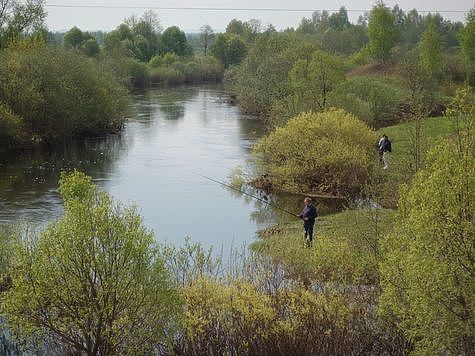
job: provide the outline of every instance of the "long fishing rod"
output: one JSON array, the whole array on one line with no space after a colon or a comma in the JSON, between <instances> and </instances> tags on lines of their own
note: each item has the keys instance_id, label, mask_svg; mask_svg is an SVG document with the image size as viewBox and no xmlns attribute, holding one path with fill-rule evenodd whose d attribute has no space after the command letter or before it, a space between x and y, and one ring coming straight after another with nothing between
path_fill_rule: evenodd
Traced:
<instances>
[{"instance_id":1,"label":"long fishing rod","mask_svg":"<svg viewBox=\"0 0 475 356\"><path fill-rule=\"evenodd\" d=\"M275 208L291 215L295 217L300 218L300 216L294 213L280 207L274 204L256 196L246 192L242 190L225 183L201 174L195 172L191 172L194 174L211 181L231 189L253 198L259 201Z\"/></svg>"}]
</instances>

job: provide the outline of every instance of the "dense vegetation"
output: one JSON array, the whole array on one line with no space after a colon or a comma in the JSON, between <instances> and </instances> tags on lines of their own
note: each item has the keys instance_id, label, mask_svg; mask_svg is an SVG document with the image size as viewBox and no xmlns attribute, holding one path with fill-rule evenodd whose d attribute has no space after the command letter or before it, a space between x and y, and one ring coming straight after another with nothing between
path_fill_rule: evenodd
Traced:
<instances>
[{"instance_id":1,"label":"dense vegetation","mask_svg":"<svg viewBox=\"0 0 475 356\"><path fill-rule=\"evenodd\" d=\"M271 175L273 183L278 190L296 191L307 193L317 191L337 195L355 194L359 191L368 177L374 157L374 142L377 138L375 133L367 126L352 115L340 110L329 110L322 113L303 113L292 119L283 127L278 129L260 141L254 149L254 153L263 155L262 168Z\"/></svg>"},{"instance_id":2,"label":"dense vegetation","mask_svg":"<svg viewBox=\"0 0 475 356\"><path fill-rule=\"evenodd\" d=\"M178 83L220 79L224 75L243 110L261 115L267 121L270 133L255 146L259 171L275 190L346 197L347 211L319 219L313 248L304 247L301 224L276 225L265 231L249 250L232 252L229 266L199 245L187 241L183 247L156 244L153 234L145 228L135 208L124 207L94 185L91 179L78 171L63 175L59 185L65 208L62 218L38 232L24 227L0 228L0 314L18 347L41 353L46 349L59 354L113 355L118 354L238 355L243 354L313 355L318 354L423 354L470 355L475 347L475 249L473 224L475 193L474 95L475 8L468 13L466 24L449 22L437 14L422 15L377 3L367 17L363 16L352 25L344 8L333 14L322 12L303 19L298 28L277 32L271 25L264 29L258 21L231 20L224 33L216 36L206 24L198 37L187 37L176 25L162 31L156 15L147 11L141 18L131 17L110 33L86 33L75 27L64 34L45 34L42 1L0 1L0 144L14 145L36 141L47 141L111 131L121 127L126 95L125 87L162 83ZM389 133L394 147L389 171L379 169L376 148L377 134Z\"/></svg>"},{"instance_id":3,"label":"dense vegetation","mask_svg":"<svg viewBox=\"0 0 475 356\"><path fill-rule=\"evenodd\" d=\"M40 48L21 50L11 48L0 53L0 60L3 64L0 68L0 111L5 113L0 122L6 130L2 132L2 141L18 144L34 140L50 141L72 136L81 136L113 131L121 128L126 100L126 92L117 82L111 73L103 70L90 59L61 49Z\"/></svg>"}]
</instances>

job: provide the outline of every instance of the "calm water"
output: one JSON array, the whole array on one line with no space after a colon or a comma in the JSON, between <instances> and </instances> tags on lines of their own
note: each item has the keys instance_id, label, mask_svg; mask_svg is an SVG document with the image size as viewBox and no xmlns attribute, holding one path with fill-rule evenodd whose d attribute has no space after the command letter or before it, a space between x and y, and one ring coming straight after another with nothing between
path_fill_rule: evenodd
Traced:
<instances>
[{"instance_id":1,"label":"calm water","mask_svg":"<svg viewBox=\"0 0 475 356\"><path fill-rule=\"evenodd\" d=\"M226 181L234 168L245 163L252 145L265 132L260 120L242 115L237 108L223 102L224 92L219 85L147 90L133 95L130 118L121 134L75 142L71 142L46 149L16 153L0 153L0 223L10 223L26 221L39 225L44 225L60 216L62 212L62 203L58 193L58 178L61 170L76 168L92 176L95 182L117 199L124 203L137 205L146 225L154 230L157 240L170 242L180 245L187 236L208 246L227 249L232 245L239 246L254 240L256 231L281 219L290 219L267 207L202 178L195 173L202 174L218 180ZM299 209L301 197L281 197L277 202L289 209Z\"/></svg>"}]
</instances>

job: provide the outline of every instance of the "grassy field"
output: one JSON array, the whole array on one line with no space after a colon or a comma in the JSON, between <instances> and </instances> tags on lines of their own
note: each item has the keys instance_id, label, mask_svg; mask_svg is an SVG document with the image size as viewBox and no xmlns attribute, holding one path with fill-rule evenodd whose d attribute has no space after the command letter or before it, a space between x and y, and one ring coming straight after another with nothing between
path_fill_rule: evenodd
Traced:
<instances>
[{"instance_id":1,"label":"grassy field","mask_svg":"<svg viewBox=\"0 0 475 356\"><path fill-rule=\"evenodd\" d=\"M415 125L412 123L405 123L383 128L377 131L379 133L388 135L392 143L392 152L390 155L391 167L390 171L394 174L402 173L407 174L414 170L414 158L413 154ZM429 118L425 119L422 129L422 154L424 155L437 139L449 136L454 130L454 124L449 118L443 117Z\"/></svg>"}]
</instances>

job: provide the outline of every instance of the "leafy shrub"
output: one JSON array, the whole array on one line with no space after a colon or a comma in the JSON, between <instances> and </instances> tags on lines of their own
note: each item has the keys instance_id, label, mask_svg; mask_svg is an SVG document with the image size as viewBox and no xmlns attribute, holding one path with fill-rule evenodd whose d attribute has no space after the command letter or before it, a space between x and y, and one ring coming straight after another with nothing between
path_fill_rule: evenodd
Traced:
<instances>
[{"instance_id":1,"label":"leafy shrub","mask_svg":"<svg viewBox=\"0 0 475 356\"><path fill-rule=\"evenodd\" d=\"M63 174L60 183L60 191L65 204L65 212L60 220L50 225L38 235L27 235L14 246L9 274L14 282L12 287L2 296L1 311L6 316L10 329L26 341L39 340L51 340L65 349L63 354L150 354L156 352L158 347L170 341L167 336L174 332L181 309L180 298L161 257L154 246L154 235L143 227L141 219L134 208L127 208L113 202L107 194L98 190L89 177L81 173L75 172L68 175Z\"/></svg>"},{"instance_id":2,"label":"leafy shrub","mask_svg":"<svg viewBox=\"0 0 475 356\"><path fill-rule=\"evenodd\" d=\"M359 76L349 78L336 90L340 95L351 94L363 101L368 103L374 116L374 126L379 127L387 126L397 120L399 111L400 105L406 98L406 93L398 86L387 80L381 79L374 76Z\"/></svg>"},{"instance_id":3,"label":"leafy shrub","mask_svg":"<svg viewBox=\"0 0 475 356\"><path fill-rule=\"evenodd\" d=\"M375 133L352 115L340 110L332 109L322 113L303 113L289 121L286 125L260 140L254 149L254 153L262 155L264 167L268 167L269 177L276 187L282 190L308 193L313 192L322 192L334 194L352 195L358 192L368 177L370 165L373 158L374 143L376 140Z\"/></svg>"},{"instance_id":4,"label":"leafy shrub","mask_svg":"<svg viewBox=\"0 0 475 356\"><path fill-rule=\"evenodd\" d=\"M16 115L22 118L25 132L46 140L56 140L64 137L97 134L119 129L122 124L126 101L126 92L119 84L113 75L92 60L73 52L57 48L42 48L23 51L5 51L0 54L0 100Z\"/></svg>"},{"instance_id":5,"label":"leafy shrub","mask_svg":"<svg viewBox=\"0 0 475 356\"><path fill-rule=\"evenodd\" d=\"M155 68L150 71L150 79L152 83L176 84L180 84L185 82L185 74L174 68L166 66Z\"/></svg>"},{"instance_id":6,"label":"leafy shrub","mask_svg":"<svg viewBox=\"0 0 475 356\"><path fill-rule=\"evenodd\" d=\"M336 108L340 108L354 115L359 119L366 123L367 125L372 126L374 125L374 115L368 102L362 99L356 95L352 93L343 93L339 92L337 95L333 95L330 99L330 103L329 105Z\"/></svg>"},{"instance_id":7,"label":"leafy shrub","mask_svg":"<svg viewBox=\"0 0 475 356\"><path fill-rule=\"evenodd\" d=\"M164 54L161 60L161 64L166 66L171 64L180 60L180 57L176 54L172 52L168 52Z\"/></svg>"},{"instance_id":8,"label":"leafy shrub","mask_svg":"<svg viewBox=\"0 0 475 356\"><path fill-rule=\"evenodd\" d=\"M244 111L252 113L268 115L275 104L293 93L290 81L290 72L296 61L300 59L306 59L309 53L313 53L317 49L314 45L308 44L302 41L297 41L294 37L287 35L279 34L277 35L266 35L258 38L249 50L248 54L243 61L237 68L237 75L234 76L234 90L238 96L240 104Z\"/></svg>"},{"instance_id":9,"label":"leafy shrub","mask_svg":"<svg viewBox=\"0 0 475 356\"><path fill-rule=\"evenodd\" d=\"M393 316L398 325L415 345L418 354L471 354L475 346L474 330L475 320L475 263L475 231L473 227L473 217L475 213L475 144L473 135L475 107L473 98L467 90L459 91L450 109L450 119L456 121L456 130L452 138L443 140L432 148L426 160L425 167L418 172L412 182L401 191L395 229L382 243L384 257L381 264L382 290L380 308L383 313Z\"/></svg>"},{"instance_id":10,"label":"leafy shrub","mask_svg":"<svg viewBox=\"0 0 475 356\"><path fill-rule=\"evenodd\" d=\"M374 309L357 297L335 292L328 288L326 292L318 292L299 286L282 288L276 294L266 294L251 283L241 280L233 280L227 283L218 282L208 278L202 278L183 290L187 308L184 324L186 328L184 336L175 343L174 351L180 355L291 355L333 355L359 353L377 354L391 349L395 352L403 352L405 344L399 341L400 337L392 329L388 332L381 326ZM380 334L373 328L378 325Z\"/></svg>"},{"instance_id":11,"label":"leafy shrub","mask_svg":"<svg viewBox=\"0 0 475 356\"><path fill-rule=\"evenodd\" d=\"M159 67L162 63L162 57L159 55L155 55L150 59L149 63L148 63L150 67L154 68Z\"/></svg>"},{"instance_id":12,"label":"leafy shrub","mask_svg":"<svg viewBox=\"0 0 475 356\"><path fill-rule=\"evenodd\" d=\"M23 128L23 122L22 118L16 115L12 112L10 108L0 101L0 145L11 145L21 143L26 140L26 135Z\"/></svg>"},{"instance_id":13,"label":"leafy shrub","mask_svg":"<svg viewBox=\"0 0 475 356\"><path fill-rule=\"evenodd\" d=\"M129 80L133 86L146 86L149 82L149 76L150 78L148 67L143 63L136 60L132 58L124 59L124 64L126 72L128 76Z\"/></svg>"}]
</instances>

